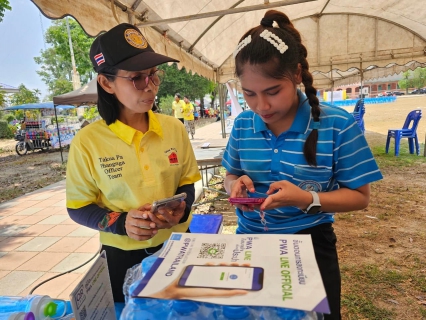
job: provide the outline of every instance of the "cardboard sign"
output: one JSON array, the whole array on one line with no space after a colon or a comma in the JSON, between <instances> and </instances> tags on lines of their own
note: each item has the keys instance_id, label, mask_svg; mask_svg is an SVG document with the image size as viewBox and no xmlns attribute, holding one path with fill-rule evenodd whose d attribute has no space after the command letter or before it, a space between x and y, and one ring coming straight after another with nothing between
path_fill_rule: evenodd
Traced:
<instances>
[{"instance_id":1,"label":"cardboard sign","mask_svg":"<svg viewBox=\"0 0 426 320\"><path fill-rule=\"evenodd\" d=\"M276 234L246 234L242 235L173 233L153 266L130 294L134 297L149 297L163 299L187 299L225 305L245 305L278 307L329 313L329 307L321 276L317 265L310 235Z\"/></svg>"},{"instance_id":2,"label":"cardboard sign","mask_svg":"<svg viewBox=\"0 0 426 320\"><path fill-rule=\"evenodd\" d=\"M88 319L93 320L116 320L116 316L108 269L105 250L99 256L83 278L72 292L70 296L71 303L74 314L75 320L84 320Z\"/></svg>"}]
</instances>

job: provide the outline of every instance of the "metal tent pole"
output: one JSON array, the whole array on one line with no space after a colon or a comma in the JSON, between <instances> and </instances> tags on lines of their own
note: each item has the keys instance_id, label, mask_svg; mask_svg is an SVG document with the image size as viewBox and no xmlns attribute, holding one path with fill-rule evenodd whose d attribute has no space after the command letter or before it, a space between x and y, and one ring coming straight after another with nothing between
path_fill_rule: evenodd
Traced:
<instances>
[{"instance_id":1,"label":"metal tent pole","mask_svg":"<svg viewBox=\"0 0 426 320\"><path fill-rule=\"evenodd\" d=\"M333 73L333 69L332 58L330 58L330 78L332 87L331 88L331 100L330 102L332 106L333 104L333 100L334 86Z\"/></svg>"},{"instance_id":2,"label":"metal tent pole","mask_svg":"<svg viewBox=\"0 0 426 320\"><path fill-rule=\"evenodd\" d=\"M361 76L360 83L360 92L361 96L360 99L361 99L365 98L363 96L363 79L364 81L363 74L362 57L362 55L360 55L360 78Z\"/></svg>"},{"instance_id":3,"label":"metal tent pole","mask_svg":"<svg viewBox=\"0 0 426 320\"><path fill-rule=\"evenodd\" d=\"M64 163L62 149L61 140L60 136L59 125L57 115L56 105L54 105L54 109L56 122L56 126L58 135L60 150L62 163Z\"/></svg>"},{"instance_id":4,"label":"metal tent pole","mask_svg":"<svg viewBox=\"0 0 426 320\"><path fill-rule=\"evenodd\" d=\"M226 138L226 129L224 113L225 108L226 104L226 92L227 94L226 84L223 84L219 83L218 86L219 101L221 112L221 122L222 134L222 138Z\"/></svg>"}]
</instances>

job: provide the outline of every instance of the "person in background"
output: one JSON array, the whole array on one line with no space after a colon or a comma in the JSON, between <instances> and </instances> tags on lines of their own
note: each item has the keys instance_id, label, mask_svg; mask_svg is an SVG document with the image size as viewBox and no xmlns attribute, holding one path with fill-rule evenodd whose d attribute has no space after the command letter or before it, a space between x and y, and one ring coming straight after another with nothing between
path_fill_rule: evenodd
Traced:
<instances>
[{"instance_id":1,"label":"person in background","mask_svg":"<svg viewBox=\"0 0 426 320\"><path fill-rule=\"evenodd\" d=\"M161 113L159 108L156 102L154 101L152 108L151 107L152 112L157 113Z\"/></svg>"},{"instance_id":2,"label":"person in background","mask_svg":"<svg viewBox=\"0 0 426 320\"><path fill-rule=\"evenodd\" d=\"M189 100L188 96L184 96L184 101L183 114L185 127L188 134L189 135L190 134L192 139L194 139L195 132L194 113L194 108L192 104Z\"/></svg>"},{"instance_id":3,"label":"person in background","mask_svg":"<svg viewBox=\"0 0 426 320\"><path fill-rule=\"evenodd\" d=\"M181 100L181 95L178 93L176 93L174 99L174 100L172 103L172 111L174 116L183 123L184 123L183 110L185 104L183 100Z\"/></svg>"},{"instance_id":4,"label":"person in background","mask_svg":"<svg viewBox=\"0 0 426 320\"><path fill-rule=\"evenodd\" d=\"M251 29L243 35L234 53L236 70L247 103L250 109L237 116L221 163L226 169L225 188L231 197L248 197L267 198L259 207L237 206L238 226L236 232L242 234L310 234L316 258L332 314L325 314L325 319L340 319L341 283L335 235L332 225L335 213L361 210L368 206L370 198L370 183L383 178L365 139L351 114L340 108L320 107L307 60L307 51L298 32L285 14L274 10L266 12L259 26ZM302 82L306 93L297 89Z\"/></svg>"},{"instance_id":5,"label":"person in background","mask_svg":"<svg viewBox=\"0 0 426 320\"><path fill-rule=\"evenodd\" d=\"M200 107L198 106L195 107L194 116L194 120L199 120L200 116Z\"/></svg>"},{"instance_id":6,"label":"person in background","mask_svg":"<svg viewBox=\"0 0 426 320\"><path fill-rule=\"evenodd\" d=\"M66 204L70 218L80 224L99 231L102 250L106 251L110 279L115 302L124 302L123 282L127 270L160 249L172 232L187 232L191 218L191 208L195 195L194 183L201 178L190 141L183 125L173 117L151 112L160 85L164 77L164 72L156 67L161 64L178 60L155 53L138 28L130 24L122 23L95 38L90 50L90 59L97 74L98 109L102 119L93 123L77 133L72 142L68 159L66 185ZM156 213L151 212L152 203L156 200L172 196L183 192L187 194L186 201L172 208L160 210ZM161 214L161 220L155 214Z\"/></svg>"},{"instance_id":7,"label":"person in background","mask_svg":"<svg viewBox=\"0 0 426 320\"><path fill-rule=\"evenodd\" d=\"M22 120L21 121L20 128L21 130L25 130L26 128L26 122L25 118Z\"/></svg>"}]
</instances>

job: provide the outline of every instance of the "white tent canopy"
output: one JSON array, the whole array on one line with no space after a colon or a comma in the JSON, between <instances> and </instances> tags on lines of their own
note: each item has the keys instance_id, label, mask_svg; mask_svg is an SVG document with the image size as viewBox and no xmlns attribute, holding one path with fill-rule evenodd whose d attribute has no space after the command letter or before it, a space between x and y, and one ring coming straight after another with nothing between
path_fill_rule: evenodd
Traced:
<instances>
[{"instance_id":1,"label":"white tent canopy","mask_svg":"<svg viewBox=\"0 0 426 320\"><path fill-rule=\"evenodd\" d=\"M47 17L55 19L70 15L77 19L87 33L94 36L113 27L118 23L127 22L138 25L153 47L155 51L171 56L181 61L180 66L214 80L224 83L234 77L232 53L243 33L251 27L258 25L266 9L272 8L285 12L290 18L301 33L309 54L308 59L317 87L324 88L334 85L358 82L362 76L364 80L385 76L426 64L426 7L411 0L390 1L386 0L285 0L96 0L70 0L66 1L48 0L32 0ZM375 70L379 67L387 69Z\"/></svg>"}]
</instances>

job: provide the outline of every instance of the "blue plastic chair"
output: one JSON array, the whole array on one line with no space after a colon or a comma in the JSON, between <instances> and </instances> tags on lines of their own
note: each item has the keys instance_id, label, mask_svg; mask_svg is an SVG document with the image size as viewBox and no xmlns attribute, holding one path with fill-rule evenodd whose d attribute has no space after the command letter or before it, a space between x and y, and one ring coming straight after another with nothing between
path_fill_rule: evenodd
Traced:
<instances>
[{"instance_id":1,"label":"blue plastic chair","mask_svg":"<svg viewBox=\"0 0 426 320\"><path fill-rule=\"evenodd\" d=\"M365 129L364 120L363 118L365 113L365 107L363 99L359 99L356 104L353 112L352 113L353 116L359 127L363 133L365 133Z\"/></svg>"},{"instance_id":2,"label":"blue plastic chair","mask_svg":"<svg viewBox=\"0 0 426 320\"><path fill-rule=\"evenodd\" d=\"M413 110L408 114L402 129L389 129L388 132L386 144L386 153L388 153L390 141L391 137L395 139L395 156L399 156L400 146L400 142L401 138L408 138L408 141L410 154L414 154L414 142L416 147L416 154L419 155L420 151L417 134L416 129L417 131L418 123L422 116L422 110Z\"/></svg>"}]
</instances>

